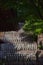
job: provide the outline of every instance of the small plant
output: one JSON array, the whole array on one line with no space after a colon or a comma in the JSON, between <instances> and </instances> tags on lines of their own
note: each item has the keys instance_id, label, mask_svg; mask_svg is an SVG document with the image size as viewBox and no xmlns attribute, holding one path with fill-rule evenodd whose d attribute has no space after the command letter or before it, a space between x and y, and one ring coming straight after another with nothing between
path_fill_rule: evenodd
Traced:
<instances>
[{"instance_id":1,"label":"small plant","mask_svg":"<svg viewBox=\"0 0 43 65\"><path fill-rule=\"evenodd\" d=\"M40 49L42 49L42 46L40 45L37 47Z\"/></svg>"},{"instance_id":2,"label":"small plant","mask_svg":"<svg viewBox=\"0 0 43 65\"><path fill-rule=\"evenodd\" d=\"M38 48L41 50L43 49L42 42L40 41Z\"/></svg>"}]
</instances>

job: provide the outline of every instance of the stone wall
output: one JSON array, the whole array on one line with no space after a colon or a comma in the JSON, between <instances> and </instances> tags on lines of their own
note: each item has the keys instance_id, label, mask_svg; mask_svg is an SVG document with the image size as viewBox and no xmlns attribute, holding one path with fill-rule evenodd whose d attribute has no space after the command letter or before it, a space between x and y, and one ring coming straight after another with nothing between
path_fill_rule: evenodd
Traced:
<instances>
[{"instance_id":1,"label":"stone wall","mask_svg":"<svg viewBox=\"0 0 43 65\"><path fill-rule=\"evenodd\" d=\"M23 40L23 41L21 40L22 39L22 37L19 37L19 33L18 32L10 31L9 32L2 32L0 33L0 39L1 39L6 42L4 44L1 44L0 58L6 59L7 62L6 65L13 65L14 64L16 65L18 64L18 65L27 65L27 64L30 65L30 64L33 64L33 62L31 61L32 59L33 61L36 60L36 56L35 56L36 50L37 50L37 44L35 42L34 43L30 43ZM29 61L30 60L30 61Z\"/></svg>"},{"instance_id":2,"label":"stone wall","mask_svg":"<svg viewBox=\"0 0 43 65\"><path fill-rule=\"evenodd\" d=\"M0 34L0 39L1 39L5 41L9 42L13 44L15 44L15 46L18 50L22 49L22 50L26 49L24 50L36 50L37 49L37 45L36 42L33 42L33 43L25 41L25 40L26 39L22 40L23 37L20 37L20 34L18 32L14 31L10 31L8 32L4 32Z\"/></svg>"}]
</instances>

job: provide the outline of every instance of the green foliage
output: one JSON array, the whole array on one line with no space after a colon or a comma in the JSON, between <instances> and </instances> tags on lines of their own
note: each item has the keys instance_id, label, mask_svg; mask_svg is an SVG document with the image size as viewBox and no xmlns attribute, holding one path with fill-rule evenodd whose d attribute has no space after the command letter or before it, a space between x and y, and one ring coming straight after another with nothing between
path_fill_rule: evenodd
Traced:
<instances>
[{"instance_id":1,"label":"green foliage","mask_svg":"<svg viewBox=\"0 0 43 65\"><path fill-rule=\"evenodd\" d=\"M29 20L31 21L26 21L26 22L23 28L25 31L35 33L33 34L38 34L43 33L43 20L34 20L36 21Z\"/></svg>"},{"instance_id":2,"label":"green foliage","mask_svg":"<svg viewBox=\"0 0 43 65\"><path fill-rule=\"evenodd\" d=\"M3 9L8 9L13 8L16 12L17 10L16 14L17 12L17 19L16 17L17 22L21 20L22 19L24 19L26 22L23 28L25 31L30 32L37 34L39 34L43 32L43 0L3 0L5 1L1 0L0 1L0 7L5 8Z\"/></svg>"},{"instance_id":3,"label":"green foliage","mask_svg":"<svg viewBox=\"0 0 43 65\"><path fill-rule=\"evenodd\" d=\"M31 11L29 12L30 14L27 18L27 19L23 28L26 32L32 32L34 34L38 34L43 33L43 11L42 13L43 10L42 5L40 3L42 3L43 1L41 2L39 1L41 0L30 0L31 2L31 6L29 10Z\"/></svg>"}]
</instances>

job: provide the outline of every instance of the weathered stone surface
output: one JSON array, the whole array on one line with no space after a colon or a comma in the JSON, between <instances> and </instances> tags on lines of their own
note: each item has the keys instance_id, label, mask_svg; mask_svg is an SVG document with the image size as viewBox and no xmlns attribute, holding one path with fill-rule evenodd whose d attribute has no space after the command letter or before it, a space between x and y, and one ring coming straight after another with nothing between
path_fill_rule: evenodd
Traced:
<instances>
[{"instance_id":1,"label":"weathered stone surface","mask_svg":"<svg viewBox=\"0 0 43 65\"><path fill-rule=\"evenodd\" d=\"M8 32L4 32L0 35L0 39L4 40L5 42L9 42L13 44L14 45L15 43L15 48L16 46L17 50L36 50L37 48L37 44L35 42L31 43L30 43L26 41L24 40L26 39L22 40L23 37L26 37L24 36L20 36L20 31L16 32L17 31L10 31ZM2 37L1 38L1 36L2 36Z\"/></svg>"}]
</instances>

